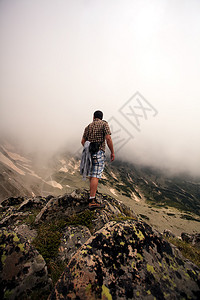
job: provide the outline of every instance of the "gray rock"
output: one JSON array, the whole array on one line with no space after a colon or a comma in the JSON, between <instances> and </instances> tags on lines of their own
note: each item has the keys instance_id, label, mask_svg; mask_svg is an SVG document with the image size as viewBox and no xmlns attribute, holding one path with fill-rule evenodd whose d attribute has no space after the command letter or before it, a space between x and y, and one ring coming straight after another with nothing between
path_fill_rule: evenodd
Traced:
<instances>
[{"instance_id":1,"label":"gray rock","mask_svg":"<svg viewBox=\"0 0 200 300\"><path fill-rule=\"evenodd\" d=\"M91 236L91 234L89 230L86 226L76 226L78 227L72 226L68 226L64 231L64 232L63 236L61 240L61 244L59 248L59 253L58 258L66 263L68 263L71 258L77 251Z\"/></svg>"},{"instance_id":2,"label":"gray rock","mask_svg":"<svg viewBox=\"0 0 200 300\"><path fill-rule=\"evenodd\" d=\"M44 260L40 254L26 241L19 235L11 231L7 231L5 228L0 230L0 257L1 255L0 264L0 299L31 299L32 293L37 293L38 298L42 295L46 293L48 296L51 286L51 280L49 279L46 264Z\"/></svg>"},{"instance_id":3,"label":"gray rock","mask_svg":"<svg viewBox=\"0 0 200 300\"><path fill-rule=\"evenodd\" d=\"M44 221L50 220L54 217L66 219L66 218L72 216L70 215L78 214L88 209L88 192L85 190L77 189L70 194L66 194L62 196L56 198L52 198L43 208L37 216L35 220L35 224L38 224ZM97 230L100 229L106 223L114 216L118 216L119 214L125 216L135 216L132 210L120 202L108 195L98 193L96 198L99 203L105 203L104 216L101 214L100 220L101 222L101 226L100 228L100 223L96 224Z\"/></svg>"},{"instance_id":4,"label":"gray rock","mask_svg":"<svg viewBox=\"0 0 200 300\"><path fill-rule=\"evenodd\" d=\"M95 232L101 229L105 224L109 222L112 217L112 215L105 209L103 210L97 210L95 214L95 217L92 222L93 224L94 232Z\"/></svg>"},{"instance_id":5,"label":"gray rock","mask_svg":"<svg viewBox=\"0 0 200 300\"><path fill-rule=\"evenodd\" d=\"M199 233L195 234L182 233L181 236L182 240L186 242L190 243L195 246L195 247L200 248L200 235Z\"/></svg>"},{"instance_id":6,"label":"gray rock","mask_svg":"<svg viewBox=\"0 0 200 300\"><path fill-rule=\"evenodd\" d=\"M117 215L121 214L121 212L117 206L116 208L116 206L111 204L111 203L108 202L110 201L105 200L106 205L108 206L108 210L115 215Z\"/></svg>"},{"instance_id":7,"label":"gray rock","mask_svg":"<svg viewBox=\"0 0 200 300\"><path fill-rule=\"evenodd\" d=\"M28 216L29 214L29 212L24 212L26 213L20 212L16 213L13 213L3 218L0 222L0 227L4 227L8 225L9 224L16 222L17 219L23 216L24 217Z\"/></svg>"},{"instance_id":8,"label":"gray rock","mask_svg":"<svg viewBox=\"0 0 200 300\"><path fill-rule=\"evenodd\" d=\"M57 283L48 300L60 299L139 299L199 299L200 295L200 281L198 277L200 269L189 261L183 258L177 248L173 246L164 240L161 235L152 230L151 227L144 223L130 220L118 222L113 221L108 223L85 243L72 258L63 274Z\"/></svg>"},{"instance_id":9,"label":"gray rock","mask_svg":"<svg viewBox=\"0 0 200 300\"><path fill-rule=\"evenodd\" d=\"M6 226L10 230L0 229L0 299L38 299L48 294L51 286L51 281L48 277L46 265L44 260L30 243L37 236L37 230L41 230L42 226L46 224L54 225L60 237L61 229L63 234L61 239L58 256L54 257L56 263L64 262L67 266L65 270L48 299L118 299L178 299L182 298L200 299L200 283L198 275L200 270L188 260L183 258L177 248L165 241L159 233L143 222L139 222L137 216L124 204L108 195L97 193L97 201L105 204L105 209L97 209L92 212L88 212L88 191L79 189L70 194L57 197L12 198L4 200L0 207L1 217L0 226ZM90 230L84 226L66 226L66 222L76 224L88 224ZM199 236L188 237L191 243L198 244ZM162 233L171 236L169 230ZM27 221L30 225L21 223ZM36 212L37 216L34 223Z\"/></svg>"},{"instance_id":10,"label":"gray rock","mask_svg":"<svg viewBox=\"0 0 200 300\"><path fill-rule=\"evenodd\" d=\"M75 190L77 191L74 191L70 194L66 194L62 196L55 198L51 198L41 211L37 216L34 223L38 224L43 221L52 219L56 214L57 218L65 218L68 216L79 213L83 211L87 208L88 208L88 197L87 193L80 190Z\"/></svg>"},{"instance_id":11,"label":"gray rock","mask_svg":"<svg viewBox=\"0 0 200 300\"><path fill-rule=\"evenodd\" d=\"M34 229L30 229L26 224L22 224L20 225L15 227L14 231L15 231L18 236L18 234L21 235L25 240L29 240L27 241L32 242L37 235L37 231Z\"/></svg>"},{"instance_id":12,"label":"gray rock","mask_svg":"<svg viewBox=\"0 0 200 300\"><path fill-rule=\"evenodd\" d=\"M176 237L170 230L166 229L163 231L163 235L167 237L175 238Z\"/></svg>"},{"instance_id":13,"label":"gray rock","mask_svg":"<svg viewBox=\"0 0 200 300\"><path fill-rule=\"evenodd\" d=\"M1 201L1 205L4 207L11 206L15 206L20 204L27 198L23 197L9 197L11 198L7 198Z\"/></svg>"},{"instance_id":14,"label":"gray rock","mask_svg":"<svg viewBox=\"0 0 200 300\"><path fill-rule=\"evenodd\" d=\"M33 198L25 199L18 208L17 210L19 211L23 211L27 209L34 208L32 207L37 208L42 208L46 203L47 202L46 199L39 197L41 198Z\"/></svg>"},{"instance_id":15,"label":"gray rock","mask_svg":"<svg viewBox=\"0 0 200 300\"><path fill-rule=\"evenodd\" d=\"M40 221L44 220L46 215L47 215L50 208L53 207L55 200L55 198L51 198L45 206L44 206L36 217L35 222L37 225Z\"/></svg>"}]
</instances>

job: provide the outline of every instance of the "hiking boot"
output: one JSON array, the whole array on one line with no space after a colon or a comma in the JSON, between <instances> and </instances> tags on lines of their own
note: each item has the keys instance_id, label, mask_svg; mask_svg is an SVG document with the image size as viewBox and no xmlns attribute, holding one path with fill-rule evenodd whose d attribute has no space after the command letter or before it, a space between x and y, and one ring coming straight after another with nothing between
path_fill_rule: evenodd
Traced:
<instances>
[{"instance_id":1,"label":"hiking boot","mask_svg":"<svg viewBox=\"0 0 200 300\"><path fill-rule=\"evenodd\" d=\"M92 203L89 203L89 208L90 210L99 209L105 208L105 204L100 204L96 202Z\"/></svg>"},{"instance_id":2,"label":"hiking boot","mask_svg":"<svg viewBox=\"0 0 200 300\"><path fill-rule=\"evenodd\" d=\"M92 199L90 199L90 195L88 195L88 203L91 203L92 201L96 202L96 197Z\"/></svg>"}]
</instances>

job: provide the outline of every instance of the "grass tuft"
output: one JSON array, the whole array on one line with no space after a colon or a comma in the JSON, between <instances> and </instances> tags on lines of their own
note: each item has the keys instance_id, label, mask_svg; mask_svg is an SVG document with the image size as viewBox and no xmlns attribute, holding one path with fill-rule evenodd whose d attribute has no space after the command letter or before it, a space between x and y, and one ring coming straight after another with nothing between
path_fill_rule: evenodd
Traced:
<instances>
[{"instance_id":1,"label":"grass tuft","mask_svg":"<svg viewBox=\"0 0 200 300\"><path fill-rule=\"evenodd\" d=\"M94 212L87 210L80 214L73 215L65 220L63 219L58 220L56 219L51 221L51 223L43 223L38 229L38 236L34 239L33 244L35 247L43 257L47 264L48 269L50 276L52 279L53 283L56 283L63 271L66 265L63 263L57 260L63 229L68 225L76 225L74 226L82 225L86 226L91 231L93 227L92 222L94 216Z\"/></svg>"},{"instance_id":2,"label":"grass tuft","mask_svg":"<svg viewBox=\"0 0 200 300\"><path fill-rule=\"evenodd\" d=\"M200 249L192 245L191 244L184 241L180 240L176 238L166 237L164 237L165 239L177 247L181 252L183 256L191 261L199 267L200 267Z\"/></svg>"},{"instance_id":3,"label":"grass tuft","mask_svg":"<svg viewBox=\"0 0 200 300\"><path fill-rule=\"evenodd\" d=\"M94 217L94 212L92 212L89 210L85 210L85 211L79 214L73 215L67 220L66 225L75 225L75 226L79 225L86 226L91 232L93 229L93 225L92 221Z\"/></svg>"}]
</instances>

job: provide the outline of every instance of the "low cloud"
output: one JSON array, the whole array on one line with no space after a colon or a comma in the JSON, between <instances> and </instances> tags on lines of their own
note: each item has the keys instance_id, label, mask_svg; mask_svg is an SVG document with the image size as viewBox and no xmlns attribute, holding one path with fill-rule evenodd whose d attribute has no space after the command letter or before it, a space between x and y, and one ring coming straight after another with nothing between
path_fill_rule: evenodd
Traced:
<instances>
[{"instance_id":1,"label":"low cloud","mask_svg":"<svg viewBox=\"0 0 200 300\"><path fill-rule=\"evenodd\" d=\"M47 1L35 1L31 3L20 1L1 1L0 17L1 21L1 65L0 136L16 138L26 149L37 151L52 153L62 148L73 153L80 148L80 142L84 129L92 120L93 112L98 109L104 111L104 119L110 122L117 158L137 163L150 165L177 172L185 171L200 176L200 150L199 133L200 124L199 113L200 109L198 81L200 76L199 59L199 37L200 23L199 18L200 6L198 1L193 1L189 4L179 1L166 5L165 1L152 1L148 4L142 1L117 1L101 1L82 1L75 3L60 0L60 5ZM127 102L138 92L148 103L146 113L139 108L140 102L131 103ZM121 147L114 133L120 129ZM124 105L129 110L123 111ZM140 115L134 117L134 113Z\"/></svg>"}]
</instances>

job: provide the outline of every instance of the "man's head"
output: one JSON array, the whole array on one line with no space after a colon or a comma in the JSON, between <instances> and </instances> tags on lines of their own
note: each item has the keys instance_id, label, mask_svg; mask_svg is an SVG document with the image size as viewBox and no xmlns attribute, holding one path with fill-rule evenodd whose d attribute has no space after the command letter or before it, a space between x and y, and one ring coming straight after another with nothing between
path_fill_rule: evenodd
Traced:
<instances>
[{"instance_id":1,"label":"man's head","mask_svg":"<svg viewBox=\"0 0 200 300\"><path fill-rule=\"evenodd\" d=\"M99 111L95 111L94 114L94 119L97 118L102 120L103 118L103 112L102 112L98 110Z\"/></svg>"}]
</instances>

